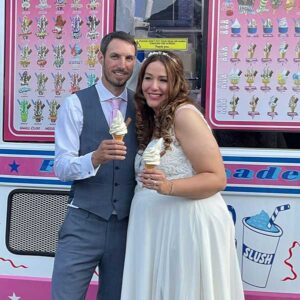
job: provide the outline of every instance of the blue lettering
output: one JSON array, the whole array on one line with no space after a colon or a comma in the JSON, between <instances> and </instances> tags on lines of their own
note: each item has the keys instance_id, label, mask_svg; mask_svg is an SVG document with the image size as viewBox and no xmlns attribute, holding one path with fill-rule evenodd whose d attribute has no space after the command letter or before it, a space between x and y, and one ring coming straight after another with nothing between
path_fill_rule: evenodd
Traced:
<instances>
[{"instance_id":1,"label":"blue lettering","mask_svg":"<svg viewBox=\"0 0 300 300\"><path fill-rule=\"evenodd\" d=\"M262 170L258 172L257 173L256 177L260 179L268 179L273 180L278 179L278 176L281 170L281 168L279 167L269 167L269 168Z\"/></svg>"},{"instance_id":2,"label":"blue lettering","mask_svg":"<svg viewBox=\"0 0 300 300\"><path fill-rule=\"evenodd\" d=\"M234 177L236 178L249 179L253 178L253 174L254 172L248 169L237 169L233 176Z\"/></svg>"},{"instance_id":3,"label":"blue lettering","mask_svg":"<svg viewBox=\"0 0 300 300\"><path fill-rule=\"evenodd\" d=\"M256 263L267 265L271 265L273 262L275 254L262 253L254 250L243 244L243 256Z\"/></svg>"},{"instance_id":4,"label":"blue lettering","mask_svg":"<svg viewBox=\"0 0 300 300\"><path fill-rule=\"evenodd\" d=\"M52 159L50 160L43 160L42 164L40 168L40 172L52 172L53 170L54 160Z\"/></svg>"},{"instance_id":5,"label":"blue lettering","mask_svg":"<svg viewBox=\"0 0 300 300\"><path fill-rule=\"evenodd\" d=\"M291 170L287 171L282 174L282 178L286 180L299 180L300 178L300 172L298 171L294 171Z\"/></svg>"}]
</instances>

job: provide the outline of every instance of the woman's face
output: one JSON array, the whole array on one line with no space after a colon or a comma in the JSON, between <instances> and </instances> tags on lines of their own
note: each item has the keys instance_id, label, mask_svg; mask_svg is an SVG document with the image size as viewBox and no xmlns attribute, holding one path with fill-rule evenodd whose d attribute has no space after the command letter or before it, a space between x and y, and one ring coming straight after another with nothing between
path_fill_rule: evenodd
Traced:
<instances>
[{"instance_id":1,"label":"woman's face","mask_svg":"<svg viewBox=\"0 0 300 300\"><path fill-rule=\"evenodd\" d=\"M162 103L167 100L168 96L168 80L166 70L163 64L159 61L154 61L147 66L142 83L142 91L146 100L148 106L152 108L156 114L157 114Z\"/></svg>"}]
</instances>

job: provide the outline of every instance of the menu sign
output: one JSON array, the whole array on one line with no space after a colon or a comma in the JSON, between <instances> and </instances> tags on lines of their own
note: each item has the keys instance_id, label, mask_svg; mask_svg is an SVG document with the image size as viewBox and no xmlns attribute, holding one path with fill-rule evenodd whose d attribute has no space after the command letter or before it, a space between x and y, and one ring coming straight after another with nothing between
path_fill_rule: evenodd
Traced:
<instances>
[{"instance_id":1,"label":"menu sign","mask_svg":"<svg viewBox=\"0 0 300 300\"><path fill-rule=\"evenodd\" d=\"M208 120L213 128L240 129L255 130L259 129L268 130L281 130L288 131L299 130L300 120L300 8L300 1L262 0L211 0L209 4L209 9L207 75L206 114Z\"/></svg>"},{"instance_id":2,"label":"menu sign","mask_svg":"<svg viewBox=\"0 0 300 300\"><path fill-rule=\"evenodd\" d=\"M99 79L101 69L97 57L99 50L101 37L113 30L114 1L86 0L8 0L6 4L5 69L5 106L4 137L5 141L53 141L54 130L58 111L63 100L66 96L88 86L95 84Z\"/></svg>"}]
</instances>

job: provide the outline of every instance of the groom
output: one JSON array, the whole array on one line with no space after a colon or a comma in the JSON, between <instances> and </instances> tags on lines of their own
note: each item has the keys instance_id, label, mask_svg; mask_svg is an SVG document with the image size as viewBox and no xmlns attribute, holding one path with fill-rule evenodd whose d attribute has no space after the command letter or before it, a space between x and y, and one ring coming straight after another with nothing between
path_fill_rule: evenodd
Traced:
<instances>
[{"instance_id":1,"label":"groom","mask_svg":"<svg viewBox=\"0 0 300 300\"><path fill-rule=\"evenodd\" d=\"M137 47L133 37L124 32L118 31L104 36L102 40L99 55L99 61L102 67L102 79L96 85L80 91L66 98L60 110L55 133L55 172L61 181L73 181L68 210L63 224L59 233L59 239L54 264L52 283L52 300L84 300L89 284L97 266L99 270L99 284L97 300L120 300L129 210L136 182L134 176L134 160L137 149L137 144L135 130L135 115L133 101L133 92L126 88L126 84L133 71ZM119 109L125 118L133 119L128 128L128 132L123 142L113 140L109 134L109 124L112 112L112 98L121 98Z\"/></svg>"}]
</instances>

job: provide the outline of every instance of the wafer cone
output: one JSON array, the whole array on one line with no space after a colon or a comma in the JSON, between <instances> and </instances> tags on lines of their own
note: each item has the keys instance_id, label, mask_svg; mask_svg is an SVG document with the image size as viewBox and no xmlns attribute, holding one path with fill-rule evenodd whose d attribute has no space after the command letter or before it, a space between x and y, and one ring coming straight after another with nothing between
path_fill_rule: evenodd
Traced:
<instances>
[{"instance_id":1,"label":"wafer cone","mask_svg":"<svg viewBox=\"0 0 300 300\"><path fill-rule=\"evenodd\" d=\"M114 134L112 135L115 140L119 141L123 141L123 139L125 135L118 135Z\"/></svg>"},{"instance_id":2,"label":"wafer cone","mask_svg":"<svg viewBox=\"0 0 300 300\"><path fill-rule=\"evenodd\" d=\"M156 167L156 165L151 164L147 164L146 162L145 167L145 169L152 169Z\"/></svg>"}]
</instances>

